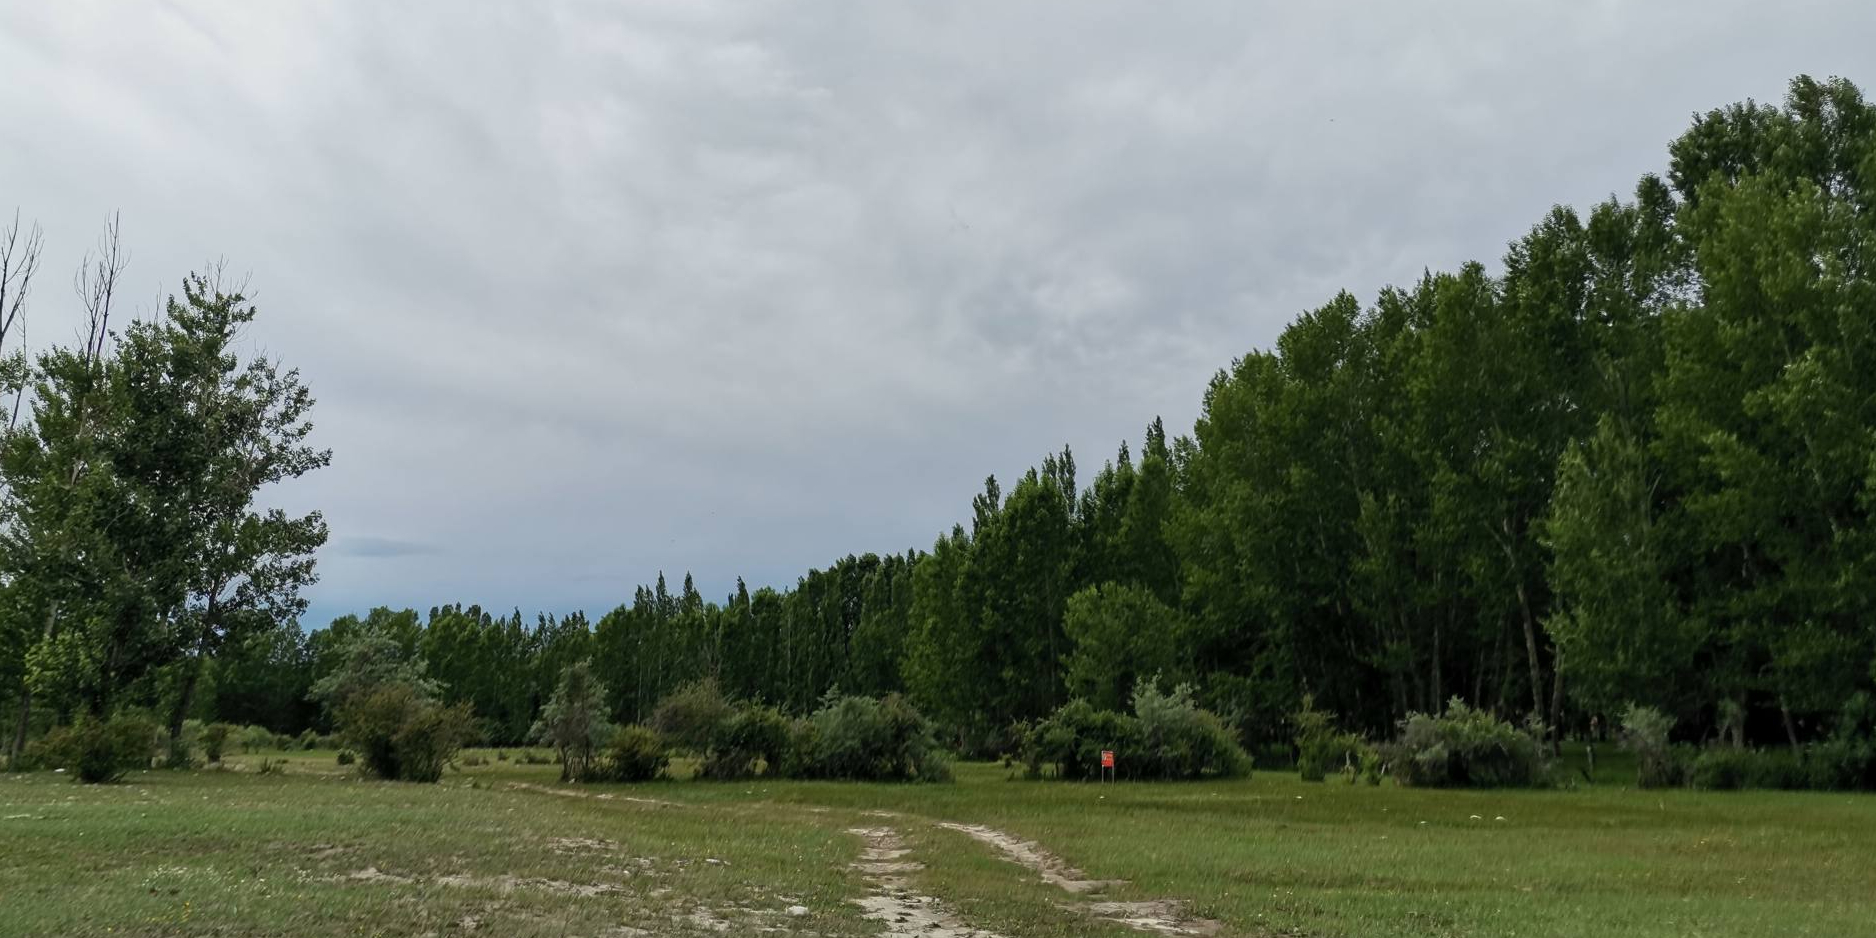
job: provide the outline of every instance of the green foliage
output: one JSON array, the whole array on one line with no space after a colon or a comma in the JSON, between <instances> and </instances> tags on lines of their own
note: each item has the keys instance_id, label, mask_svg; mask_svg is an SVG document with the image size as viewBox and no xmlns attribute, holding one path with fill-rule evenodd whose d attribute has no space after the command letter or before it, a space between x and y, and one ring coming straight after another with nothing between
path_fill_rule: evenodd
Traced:
<instances>
[{"instance_id":1,"label":"green foliage","mask_svg":"<svg viewBox=\"0 0 1876 938\"><path fill-rule=\"evenodd\" d=\"M352 749L340 749L336 755L336 763L341 766L354 765L357 760L357 755Z\"/></svg>"},{"instance_id":2,"label":"green foliage","mask_svg":"<svg viewBox=\"0 0 1876 938\"><path fill-rule=\"evenodd\" d=\"M1715 790L1763 789L1800 789L1806 787L1809 780L1798 757L1788 750L1761 750L1719 746L1712 746L1703 751L1692 762L1688 774L1689 784L1696 788Z\"/></svg>"},{"instance_id":3,"label":"green foliage","mask_svg":"<svg viewBox=\"0 0 1876 938\"><path fill-rule=\"evenodd\" d=\"M309 751L319 748L324 740L318 732L309 728L301 733L297 740L297 744L300 749Z\"/></svg>"},{"instance_id":4,"label":"green foliage","mask_svg":"<svg viewBox=\"0 0 1876 938\"><path fill-rule=\"evenodd\" d=\"M226 723L212 723L202 729L201 741L205 757L209 763L219 763L230 740L234 738L239 727Z\"/></svg>"},{"instance_id":5,"label":"green foliage","mask_svg":"<svg viewBox=\"0 0 1876 938\"><path fill-rule=\"evenodd\" d=\"M1378 782L1384 763L1375 749L1357 735L1338 730L1334 723L1334 713L1315 709L1313 696L1305 694L1301 710L1292 715L1297 751L1297 768L1303 781L1323 781L1329 773L1352 767Z\"/></svg>"},{"instance_id":6,"label":"green foliage","mask_svg":"<svg viewBox=\"0 0 1876 938\"><path fill-rule=\"evenodd\" d=\"M717 734L733 714L732 704L724 697L717 682L710 678L684 685L660 701L651 718L651 726L664 736L669 745L701 755L708 753Z\"/></svg>"},{"instance_id":7,"label":"green foliage","mask_svg":"<svg viewBox=\"0 0 1876 938\"><path fill-rule=\"evenodd\" d=\"M1620 735L1623 745L1636 756L1638 771L1637 785L1642 788L1656 788L1682 784L1685 767L1670 743L1669 737L1674 721L1656 708L1631 704L1622 717Z\"/></svg>"},{"instance_id":8,"label":"green foliage","mask_svg":"<svg viewBox=\"0 0 1876 938\"><path fill-rule=\"evenodd\" d=\"M897 694L881 699L854 696L832 697L804 721L812 731L797 734L792 742L801 748L787 761L791 774L802 777L878 781L942 781L950 778L948 762L937 743L933 727L909 702Z\"/></svg>"},{"instance_id":9,"label":"green foliage","mask_svg":"<svg viewBox=\"0 0 1876 938\"><path fill-rule=\"evenodd\" d=\"M73 724L56 728L36 743L29 760L36 764L63 768L77 781L93 784L117 781L132 769L149 769L156 747L158 730L154 722L142 715L120 714L104 722L83 714Z\"/></svg>"},{"instance_id":10,"label":"green foliage","mask_svg":"<svg viewBox=\"0 0 1876 938\"><path fill-rule=\"evenodd\" d=\"M584 781L596 771L595 758L598 749L614 729L604 713L605 685L593 678L589 663L582 661L566 666L553 695L543 709L530 734L535 739L554 746L560 758L562 781Z\"/></svg>"},{"instance_id":11,"label":"green foliage","mask_svg":"<svg viewBox=\"0 0 1876 938\"><path fill-rule=\"evenodd\" d=\"M1402 784L1427 787L1528 787L1545 783L1548 770L1545 749L1535 733L1522 730L1453 698L1442 715L1413 714L1403 723L1400 737L1385 748L1388 760Z\"/></svg>"},{"instance_id":12,"label":"green foliage","mask_svg":"<svg viewBox=\"0 0 1876 938\"><path fill-rule=\"evenodd\" d=\"M1196 779L1203 774L1232 777L1250 774L1251 759L1238 743L1232 730L1214 714L1198 708L1193 699L1191 685L1180 685L1167 692L1160 691L1155 681L1149 680L1135 688L1132 701L1141 736L1140 775L1153 778Z\"/></svg>"},{"instance_id":13,"label":"green foliage","mask_svg":"<svg viewBox=\"0 0 1876 938\"><path fill-rule=\"evenodd\" d=\"M710 748L701 765L700 773L704 778L729 779L751 777L762 767L771 773L780 772L785 764L792 729L788 718L773 708L751 705L742 705L734 709L713 734Z\"/></svg>"},{"instance_id":14,"label":"green foliage","mask_svg":"<svg viewBox=\"0 0 1876 938\"><path fill-rule=\"evenodd\" d=\"M340 736L348 749L357 751L365 771L380 778L433 783L440 778L444 767L460 748L473 739L476 731L472 715L466 704L447 706L425 697L415 686L395 681L350 696L337 712Z\"/></svg>"},{"instance_id":15,"label":"green foliage","mask_svg":"<svg viewBox=\"0 0 1876 938\"><path fill-rule=\"evenodd\" d=\"M642 725L633 724L618 728L611 736L597 765L597 778L604 781L635 782L647 781L657 777L665 768L669 761L664 740L658 732Z\"/></svg>"},{"instance_id":16,"label":"green foliage","mask_svg":"<svg viewBox=\"0 0 1876 938\"><path fill-rule=\"evenodd\" d=\"M1068 598L1063 621L1064 632L1073 649L1067 657L1066 683L1069 692L1103 709L1118 709L1130 700L1136 685L1177 668L1182 629L1177 612L1160 601L1153 593L1139 586L1107 583L1081 590Z\"/></svg>"},{"instance_id":17,"label":"green foliage","mask_svg":"<svg viewBox=\"0 0 1876 938\"><path fill-rule=\"evenodd\" d=\"M1021 756L1031 777L1040 777L1045 767L1052 768L1056 778L1087 780L1099 778L1101 751L1115 752L1115 778L1192 779L1202 775L1231 776L1248 774L1252 762L1223 721L1195 705L1190 688L1184 685L1163 693L1152 680L1135 689L1133 715L1098 709L1081 698L1060 707L1049 717L1026 728Z\"/></svg>"}]
</instances>

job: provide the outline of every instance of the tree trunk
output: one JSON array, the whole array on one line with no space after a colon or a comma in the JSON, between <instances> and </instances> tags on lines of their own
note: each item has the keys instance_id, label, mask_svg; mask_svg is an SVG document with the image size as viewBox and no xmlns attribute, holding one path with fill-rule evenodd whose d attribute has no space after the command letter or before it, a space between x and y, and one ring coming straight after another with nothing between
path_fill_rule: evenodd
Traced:
<instances>
[{"instance_id":1,"label":"tree trunk","mask_svg":"<svg viewBox=\"0 0 1876 938\"><path fill-rule=\"evenodd\" d=\"M26 737L29 728L32 699L32 690L23 677L22 682L18 719L15 732L9 751L9 771L19 772Z\"/></svg>"},{"instance_id":2,"label":"tree trunk","mask_svg":"<svg viewBox=\"0 0 1876 938\"><path fill-rule=\"evenodd\" d=\"M1516 593L1519 601L1525 640L1533 699L1532 714L1539 717L1545 712L1541 663L1539 657L1535 621L1533 617L1524 583L1520 580L1517 586Z\"/></svg>"},{"instance_id":3,"label":"tree trunk","mask_svg":"<svg viewBox=\"0 0 1876 938\"><path fill-rule=\"evenodd\" d=\"M1801 748L1790 712L1782 695L1779 698L1780 714L1790 747L1794 756L1800 756Z\"/></svg>"},{"instance_id":4,"label":"tree trunk","mask_svg":"<svg viewBox=\"0 0 1876 938\"><path fill-rule=\"evenodd\" d=\"M218 583L210 594L204 608L193 661L189 664L170 716L169 727L169 739L173 753L180 739L183 725L193 702L193 698L221 610L215 600L223 586Z\"/></svg>"},{"instance_id":5,"label":"tree trunk","mask_svg":"<svg viewBox=\"0 0 1876 938\"><path fill-rule=\"evenodd\" d=\"M1562 735L1561 719L1564 696L1564 688L1561 653L1561 649L1553 649L1552 688L1552 695L1550 711L1550 732L1553 742L1553 751L1560 755Z\"/></svg>"}]
</instances>

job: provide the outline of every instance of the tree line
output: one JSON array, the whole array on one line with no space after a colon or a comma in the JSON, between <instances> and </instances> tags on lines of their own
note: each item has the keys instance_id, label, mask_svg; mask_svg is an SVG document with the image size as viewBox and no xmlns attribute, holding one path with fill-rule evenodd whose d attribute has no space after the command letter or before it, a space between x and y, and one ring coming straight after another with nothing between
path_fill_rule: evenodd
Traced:
<instances>
[{"instance_id":1,"label":"tree line","mask_svg":"<svg viewBox=\"0 0 1876 938\"><path fill-rule=\"evenodd\" d=\"M590 660L609 721L640 724L678 686L709 677L729 696L807 715L831 694L905 694L966 753L1013 752L1022 730L1076 698L1115 711L1151 681L1186 686L1253 746L1290 741L1305 699L1347 728L1378 737L1457 698L1474 712L1544 723L1555 733L1605 728L1632 703L1661 709L1686 736L1796 745L1820 737L1843 702L1876 684L1876 112L1849 81L1798 78L1780 107L1749 102L1704 113L1669 148L1668 170L1582 212L1559 205L1509 245L1499 270L1473 262L1363 300L1343 292L1212 377L1192 433L1171 438L1154 419L1135 453L1125 442L1083 484L1072 452L1052 453L1008 487L989 477L964 520L925 550L844 557L782 589L738 587L719 601L658 581L595 621L446 605L428 611L379 609L303 634L292 621L319 520L271 518L236 497L247 480L280 481L320 463L276 402L258 433L286 455L266 473L225 470L173 394L139 393L126 350L188 348L248 306L206 286L184 292L159 333L11 363L33 386L0 463L8 489L6 622L0 670L15 716L126 703L292 731L323 719L304 699L350 634L381 633L424 662L446 701L469 703L490 742L520 742L570 664ZM202 489L226 523L174 522L127 491L197 478L238 478ZM214 543L202 530L238 531L251 521L277 532L245 553L163 547ZM197 380L207 402L260 394L209 391L248 372L206 350ZM241 388L299 387L273 365ZM135 431L90 430L105 410Z\"/></svg>"}]
</instances>

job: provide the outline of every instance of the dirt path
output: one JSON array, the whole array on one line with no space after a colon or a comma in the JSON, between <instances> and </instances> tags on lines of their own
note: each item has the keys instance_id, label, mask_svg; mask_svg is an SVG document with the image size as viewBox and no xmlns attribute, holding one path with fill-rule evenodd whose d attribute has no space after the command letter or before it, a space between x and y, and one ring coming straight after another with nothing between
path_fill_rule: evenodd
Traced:
<instances>
[{"instance_id":1,"label":"dirt path","mask_svg":"<svg viewBox=\"0 0 1876 938\"><path fill-rule=\"evenodd\" d=\"M1091 879L1033 841L1026 841L1008 833L980 825L939 822L938 826L962 833L997 849L1008 860L1030 869L1044 881L1079 898L1112 886L1123 885L1125 881ZM1103 919L1122 924L1142 932L1185 938L1215 935L1222 926L1220 922L1194 917L1187 913L1180 899L1151 899L1135 901L1088 901L1067 905Z\"/></svg>"},{"instance_id":2,"label":"dirt path","mask_svg":"<svg viewBox=\"0 0 1876 938\"><path fill-rule=\"evenodd\" d=\"M866 844L854 868L864 874L874 889L871 895L854 901L866 910L865 917L885 923L888 938L1002 938L995 933L970 927L941 907L936 898L917 894L912 890L906 874L922 869L922 864L905 859L909 853L892 827L850 828L849 833L862 837Z\"/></svg>"}]
</instances>

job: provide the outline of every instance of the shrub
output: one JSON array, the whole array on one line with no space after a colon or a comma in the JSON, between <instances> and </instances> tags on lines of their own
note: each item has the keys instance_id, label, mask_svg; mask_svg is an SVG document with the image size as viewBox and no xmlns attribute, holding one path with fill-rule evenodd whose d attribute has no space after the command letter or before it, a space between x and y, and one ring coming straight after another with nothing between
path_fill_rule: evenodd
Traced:
<instances>
[{"instance_id":1,"label":"shrub","mask_svg":"<svg viewBox=\"0 0 1876 938\"><path fill-rule=\"evenodd\" d=\"M1169 692L1160 692L1156 680L1147 680L1135 689L1132 702L1141 732L1140 774L1148 777L1195 779L1206 773L1229 777L1249 774L1252 760L1237 742L1235 734L1218 716L1195 706L1190 685L1179 685Z\"/></svg>"},{"instance_id":2,"label":"shrub","mask_svg":"<svg viewBox=\"0 0 1876 938\"><path fill-rule=\"evenodd\" d=\"M1859 692L1850 697L1839 712L1829 737L1810 746L1803 761L1808 787L1835 790L1876 790L1876 700L1866 693Z\"/></svg>"},{"instance_id":3,"label":"shrub","mask_svg":"<svg viewBox=\"0 0 1876 938\"><path fill-rule=\"evenodd\" d=\"M309 751L319 748L324 741L315 730L308 728L298 738L298 745L303 750Z\"/></svg>"},{"instance_id":4,"label":"shrub","mask_svg":"<svg viewBox=\"0 0 1876 938\"><path fill-rule=\"evenodd\" d=\"M1688 774L1692 785L1697 788L1715 790L1766 789L1796 789L1805 787L1807 780L1798 758L1788 751L1764 751L1722 746L1708 747L1693 760Z\"/></svg>"},{"instance_id":5,"label":"shrub","mask_svg":"<svg viewBox=\"0 0 1876 938\"><path fill-rule=\"evenodd\" d=\"M453 755L474 736L474 720L466 703L448 707L431 700L416 687L402 683L388 683L350 697L338 710L338 722L345 744L356 750L366 771L381 778L425 782L436 782Z\"/></svg>"},{"instance_id":6,"label":"shrub","mask_svg":"<svg viewBox=\"0 0 1876 938\"><path fill-rule=\"evenodd\" d=\"M205 726L200 737L205 757L209 763L220 763L227 744L237 728L229 723L216 723Z\"/></svg>"},{"instance_id":7,"label":"shrub","mask_svg":"<svg viewBox=\"0 0 1876 938\"><path fill-rule=\"evenodd\" d=\"M277 750L282 752L289 751L297 744L296 738L290 734L284 733L274 734L273 740L274 746Z\"/></svg>"},{"instance_id":8,"label":"shrub","mask_svg":"<svg viewBox=\"0 0 1876 938\"><path fill-rule=\"evenodd\" d=\"M1371 761L1375 763L1374 782L1378 784L1382 760L1369 744L1357 735L1341 731L1335 726L1333 712L1314 709L1312 696L1304 695L1302 709L1291 717L1296 729L1295 743L1298 754L1296 762L1300 777L1305 781L1323 781L1329 773L1361 768Z\"/></svg>"},{"instance_id":9,"label":"shrub","mask_svg":"<svg viewBox=\"0 0 1876 938\"><path fill-rule=\"evenodd\" d=\"M1100 753L1104 750L1116 752L1116 774L1122 778L1138 774L1142 766L1138 757L1144 748L1144 732L1139 720L1129 715L1096 708L1086 700L1076 699L1062 706L1047 718L1031 726L1026 734L1023 750L1029 777L1041 777L1045 766L1053 767L1057 778L1091 780L1100 774Z\"/></svg>"},{"instance_id":10,"label":"shrub","mask_svg":"<svg viewBox=\"0 0 1876 938\"><path fill-rule=\"evenodd\" d=\"M1682 783L1684 772L1668 739L1674 720L1655 708L1635 705L1630 705L1622 717L1620 733L1622 744L1636 756L1638 768L1638 787L1653 788L1676 786Z\"/></svg>"},{"instance_id":11,"label":"shrub","mask_svg":"<svg viewBox=\"0 0 1876 938\"><path fill-rule=\"evenodd\" d=\"M517 764L532 765L543 765L552 764L552 758L546 755L529 750L524 750L516 759Z\"/></svg>"},{"instance_id":12,"label":"shrub","mask_svg":"<svg viewBox=\"0 0 1876 938\"><path fill-rule=\"evenodd\" d=\"M1099 777L1101 751L1115 752L1117 778L1195 778L1204 774L1235 775L1248 772L1252 761L1236 740L1235 734L1216 715L1195 706L1189 686L1180 686L1162 693L1154 680L1138 686L1133 697L1135 716L1096 708L1084 700L1074 700L1026 730L1022 753L1030 777L1041 777L1045 766L1053 768L1056 778L1089 780Z\"/></svg>"},{"instance_id":13,"label":"shrub","mask_svg":"<svg viewBox=\"0 0 1876 938\"><path fill-rule=\"evenodd\" d=\"M242 730L240 740L243 751L250 754L266 750L274 744L274 734L264 727L256 725L249 725Z\"/></svg>"},{"instance_id":14,"label":"shrub","mask_svg":"<svg viewBox=\"0 0 1876 938\"><path fill-rule=\"evenodd\" d=\"M714 740L702 764L701 775L706 778L719 779L745 778L756 774L759 762L768 773L779 773L785 762L790 739L790 721L774 708L746 704L736 709L714 734Z\"/></svg>"},{"instance_id":15,"label":"shrub","mask_svg":"<svg viewBox=\"0 0 1876 938\"><path fill-rule=\"evenodd\" d=\"M671 746L701 755L709 751L715 735L731 716L733 708L713 679L705 679L682 686L662 699L654 710L650 725L665 737Z\"/></svg>"},{"instance_id":16,"label":"shrub","mask_svg":"<svg viewBox=\"0 0 1876 938\"><path fill-rule=\"evenodd\" d=\"M1492 787L1533 786L1543 781L1548 771L1544 748L1534 734L1520 729L1483 711L1473 709L1455 696L1441 716L1413 713L1403 722L1401 737L1384 753L1402 784L1431 787Z\"/></svg>"},{"instance_id":17,"label":"shrub","mask_svg":"<svg viewBox=\"0 0 1876 938\"><path fill-rule=\"evenodd\" d=\"M188 769L198 767L193 755L199 747L204 730L203 721L191 719L183 722L177 735L167 741L168 753L165 763L166 767L174 769Z\"/></svg>"},{"instance_id":18,"label":"shrub","mask_svg":"<svg viewBox=\"0 0 1876 938\"><path fill-rule=\"evenodd\" d=\"M263 757L256 769L258 775L266 775L285 774L285 761Z\"/></svg>"},{"instance_id":19,"label":"shrub","mask_svg":"<svg viewBox=\"0 0 1876 938\"><path fill-rule=\"evenodd\" d=\"M829 699L805 721L812 726L812 733L796 734L796 743L809 747L789 760L796 774L808 777L865 780L948 780L949 768L937 743L935 731L930 722L898 694L879 699L850 696Z\"/></svg>"},{"instance_id":20,"label":"shrub","mask_svg":"<svg viewBox=\"0 0 1876 938\"><path fill-rule=\"evenodd\" d=\"M31 758L36 763L64 768L80 782L95 784L119 780L129 769L149 768L158 731L154 722L142 716L122 714L103 722L83 715L70 726L56 728L36 743Z\"/></svg>"},{"instance_id":21,"label":"shrub","mask_svg":"<svg viewBox=\"0 0 1876 938\"><path fill-rule=\"evenodd\" d=\"M645 726L634 724L615 729L605 747L596 767L596 776L604 780L624 782L639 782L654 779L663 771L669 761L665 746L660 734Z\"/></svg>"},{"instance_id":22,"label":"shrub","mask_svg":"<svg viewBox=\"0 0 1876 938\"><path fill-rule=\"evenodd\" d=\"M351 749L342 749L337 752L336 758L337 764L342 766L355 764L356 760L356 755Z\"/></svg>"}]
</instances>

